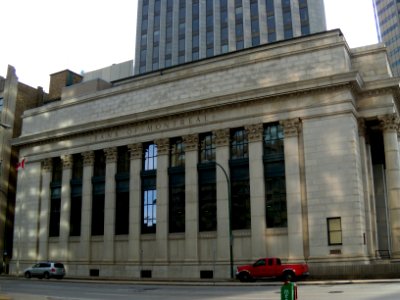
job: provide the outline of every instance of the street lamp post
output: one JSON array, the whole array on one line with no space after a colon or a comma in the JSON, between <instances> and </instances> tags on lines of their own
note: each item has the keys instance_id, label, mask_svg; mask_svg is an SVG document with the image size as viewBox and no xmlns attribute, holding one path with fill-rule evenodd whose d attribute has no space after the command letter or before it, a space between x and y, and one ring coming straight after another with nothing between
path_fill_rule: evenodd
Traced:
<instances>
[{"instance_id":1,"label":"street lamp post","mask_svg":"<svg viewBox=\"0 0 400 300\"><path fill-rule=\"evenodd\" d=\"M232 224L231 215L232 211L231 190L231 183L228 175L226 171L222 165L216 162L215 163L223 172L225 176L227 182L228 194L228 206L229 230L229 241L230 261L230 275L232 280L234 278L233 263L233 243L232 226L231 222Z\"/></svg>"}]
</instances>

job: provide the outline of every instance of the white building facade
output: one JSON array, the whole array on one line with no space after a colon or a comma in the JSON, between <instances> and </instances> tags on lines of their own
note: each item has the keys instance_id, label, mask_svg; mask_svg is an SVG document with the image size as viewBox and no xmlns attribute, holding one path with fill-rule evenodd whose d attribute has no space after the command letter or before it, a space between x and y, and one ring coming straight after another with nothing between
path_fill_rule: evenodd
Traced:
<instances>
[{"instance_id":1,"label":"white building facade","mask_svg":"<svg viewBox=\"0 0 400 300\"><path fill-rule=\"evenodd\" d=\"M97 84L91 92L86 82L65 88L60 101L25 112L22 135L13 141L25 159L25 169L18 174L12 272L20 274L25 266L39 260L59 260L65 262L69 276L85 276L174 279L229 278L231 266L249 262L260 257L278 256L287 262L309 262L313 276L357 275L370 270L393 270L399 266L395 263L400 257L400 222L399 93L398 79L390 77L385 48L379 45L350 50L340 31L335 30L254 48L171 68L162 72L132 77L105 85Z\"/></svg>"}]
</instances>

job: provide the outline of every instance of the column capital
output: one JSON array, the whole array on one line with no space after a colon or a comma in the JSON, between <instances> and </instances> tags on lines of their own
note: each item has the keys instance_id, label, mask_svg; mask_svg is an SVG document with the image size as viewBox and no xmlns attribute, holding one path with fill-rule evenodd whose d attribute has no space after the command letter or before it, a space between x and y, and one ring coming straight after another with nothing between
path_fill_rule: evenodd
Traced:
<instances>
[{"instance_id":1,"label":"column capital","mask_svg":"<svg viewBox=\"0 0 400 300\"><path fill-rule=\"evenodd\" d=\"M293 137L298 136L301 130L301 121L299 118L296 118L292 119L284 120L280 121L280 124L283 126L284 132L285 137Z\"/></svg>"},{"instance_id":2,"label":"column capital","mask_svg":"<svg viewBox=\"0 0 400 300\"><path fill-rule=\"evenodd\" d=\"M62 155L61 158L63 166L63 169L71 169L72 167L73 160L72 155Z\"/></svg>"},{"instance_id":3,"label":"column capital","mask_svg":"<svg viewBox=\"0 0 400 300\"><path fill-rule=\"evenodd\" d=\"M248 138L249 142L259 142L263 140L263 131L264 127L262 123L258 123L260 124L254 124L245 126L245 128L248 133Z\"/></svg>"},{"instance_id":4,"label":"column capital","mask_svg":"<svg viewBox=\"0 0 400 300\"><path fill-rule=\"evenodd\" d=\"M159 139L155 141L155 142L157 146L157 151L158 155L167 155L169 151L169 139L165 138L163 139Z\"/></svg>"},{"instance_id":5,"label":"column capital","mask_svg":"<svg viewBox=\"0 0 400 300\"><path fill-rule=\"evenodd\" d=\"M216 146L218 147L225 146L229 146L230 134L230 130L228 129L221 129L213 132L214 136L215 134L215 138Z\"/></svg>"},{"instance_id":6,"label":"column capital","mask_svg":"<svg viewBox=\"0 0 400 300\"><path fill-rule=\"evenodd\" d=\"M106 158L106 163L115 163L117 160L117 148L115 147L110 147L112 148L107 148L103 150L105 154Z\"/></svg>"},{"instance_id":7,"label":"column capital","mask_svg":"<svg viewBox=\"0 0 400 300\"><path fill-rule=\"evenodd\" d=\"M142 157L142 153L143 149L142 143L138 143L136 144L132 144L128 145L128 148L130 152L130 158L131 160L136 159L140 159Z\"/></svg>"},{"instance_id":8,"label":"column capital","mask_svg":"<svg viewBox=\"0 0 400 300\"><path fill-rule=\"evenodd\" d=\"M198 147L198 135L196 134L193 134L189 135L183 136L183 138L185 145L185 151L197 151Z\"/></svg>"},{"instance_id":9,"label":"column capital","mask_svg":"<svg viewBox=\"0 0 400 300\"><path fill-rule=\"evenodd\" d=\"M82 157L83 155L83 165L86 166L93 165L94 163L94 152L92 151L88 151L86 152L81 153Z\"/></svg>"},{"instance_id":10,"label":"column capital","mask_svg":"<svg viewBox=\"0 0 400 300\"><path fill-rule=\"evenodd\" d=\"M43 167L44 171L51 172L52 170L52 158L47 158L42 161L43 163Z\"/></svg>"},{"instance_id":11,"label":"column capital","mask_svg":"<svg viewBox=\"0 0 400 300\"><path fill-rule=\"evenodd\" d=\"M387 114L389 115L384 115L378 116L378 118L380 122L381 129L384 131L397 131L399 130L400 118L395 114Z\"/></svg>"}]
</instances>

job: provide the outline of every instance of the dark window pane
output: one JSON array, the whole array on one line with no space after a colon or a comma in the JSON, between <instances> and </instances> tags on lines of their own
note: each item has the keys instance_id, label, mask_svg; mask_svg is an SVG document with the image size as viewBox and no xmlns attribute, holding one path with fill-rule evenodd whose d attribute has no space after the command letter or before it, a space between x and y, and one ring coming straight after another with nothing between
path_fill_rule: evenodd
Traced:
<instances>
[{"instance_id":1,"label":"dark window pane","mask_svg":"<svg viewBox=\"0 0 400 300\"><path fill-rule=\"evenodd\" d=\"M284 147L284 134L282 126L278 124L268 124L264 129L263 139L264 141L264 171L266 195L266 223L268 228L281 227L287 227L286 189L285 176Z\"/></svg>"},{"instance_id":2,"label":"dark window pane","mask_svg":"<svg viewBox=\"0 0 400 300\"><path fill-rule=\"evenodd\" d=\"M119 147L117 148L118 152L117 161L117 173L129 173L130 167L130 154L128 148L129 147L124 146L123 147Z\"/></svg>"},{"instance_id":3,"label":"dark window pane","mask_svg":"<svg viewBox=\"0 0 400 300\"><path fill-rule=\"evenodd\" d=\"M169 196L169 233L185 232L185 177L184 173L179 173L177 174L170 174L169 181L170 179Z\"/></svg>"},{"instance_id":4,"label":"dark window pane","mask_svg":"<svg viewBox=\"0 0 400 300\"><path fill-rule=\"evenodd\" d=\"M115 227L115 235L129 234L129 192L117 192L116 196Z\"/></svg>"},{"instance_id":5,"label":"dark window pane","mask_svg":"<svg viewBox=\"0 0 400 300\"><path fill-rule=\"evenodd\" d=\"M106 163L105 159L105 155L103 150L99 150L94 152L95 159L94 163L94 167L93 176L97 177L101 176L105 176Z\"/></svg>"},{"instance_id":6,"label":"dark window pane","mask_svg":"<svg viewBox=\"0 0 400 300\"><path fill-rule=\"evenodd\" d=\"M81 154L74 154L73 156L72 175L72 179L82 179L83 175L83 158Z\"/></svg>"},{"instance_id":7,"label":"dark window pane","mask_svg":"<svg viewBox=\"0 0 400 300\"><path fill-rule=\"evenodd\" d=\"M71 197L71 201L70 222L70 236L80 236L81 232L81 222L82 202L82 198L81 196L77 196L75 197Z\"/></svg>"},{"instance_id":8,"label":"dark window pane","mask_svg":"<svg viewBox=\"0 0 400 300\"><path fill-rule=\"evenodd\" d=\"M52 197L50 205L50 211L49 232L49 236L51 237L55 237L59 236L60 230L60 223L61 203L61 198L54 198ZM56 188L59 189L61 188Z\"/></svg>"},{"instance_id":9,"label":"dark window pane","mask_svg":"<svg viewBox=\"0 0 400 300\"><path fill-rule=\"evenodd\" d=\"M248 158L248 142L247 131L244 129L236 129L238 130L233 130L231 133L231 159L235 159Z\"/></svg>"},{"instance_id":10,"label":"dark window pane","mask_svg":"<svg viewBox=\"0 0 400 300\"><path fill-rule=\"evenodd\" d=\"M177 138L179 139L175 139L171 140L170 145L171 148L170 153L170 165L171 167L184 166L185 164L185 145L182 138Z\"/></svg>"},{"instance_id":11,"label":"dark window pane","mask_svg":"<svg viewBox=\"0 0 400 300\"><path fill-rule=\"evenodd\" d=\"M216 184L205 184L200 186L200 192L199 215L199 231L215 231L217 226L216 207Z\"/></svg>"},{"instance_id":12,"label":"dark window pane","mask_svg":"<svg viewBox=\"0 0 400 300\"><path fill-rule=\"evenodd\" d=\"M104 214L105 198L104 194L94 194L92 198L93 199L92 204L92 214L91 231L91 235L94 236L103 235L104 233Z\"/></svg>"},{"instance_id":13,"label":"dark window pane","mask_svg":"<svg viewBox=\"0 0 400 300\"><path fill-rule=\"evenodd\" d=\"M215 161L216 147L215 143L215 139L212 133L208 133L206 134L200 135L199 142L200 159L200 163L213 162Z\"/></svg>"},{"instance_id":14,"label":"dark window pane","mask_svg":"<svg viewBox=\"0 0 400 300\"><path fill-rule=\"evenodd\" d=\"M59 157L57 157L52 159L52 182L61 182L62 178L62 167L63 169L61 158Z\"/></svg>"},{"instance_id":15,"label":"dark window pane","mask_svg":"<svg viewBox=\"0 0 400 300\"><path fill-rule=\"evenodd\" d=\"M268 228L281 227L287 227L287 214L286 199L285 176L279 177L270 177L266 178L266 220Z\"/></svg>"},{"instance_id":16,"label":"dark window pane","mask_svg":"<svg viewBox=\"0 0 400 300\"><path fill-rule=\"evenodd\" d=\"M249 170L248 161L246 164L239 166L231 166L231 192L232 214L232 229L249 229L251 226L250 198L250 191Z\"/></svg>"}]
</instances>

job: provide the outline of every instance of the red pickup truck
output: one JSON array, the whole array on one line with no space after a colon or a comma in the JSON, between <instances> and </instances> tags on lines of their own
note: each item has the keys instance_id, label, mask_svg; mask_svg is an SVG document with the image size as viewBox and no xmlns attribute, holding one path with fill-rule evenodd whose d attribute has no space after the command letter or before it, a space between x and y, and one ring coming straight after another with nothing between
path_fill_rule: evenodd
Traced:
<instances>
[{"instance_id":1,"label":"red pickup truck","mask_svg":"<svg viewBox=\"0 0 400 300\"><path fill-rule=\"evenodd\" d=\"M307 277L309 274L308 264L282 264L280 258L262 258L257 260L254 264L241 266L237 266L236 278L243 282L246 281L251 281L256 279L267 278L280 278L285 281L292 281L301 278Z\"/></svg>"}]
</instances>

